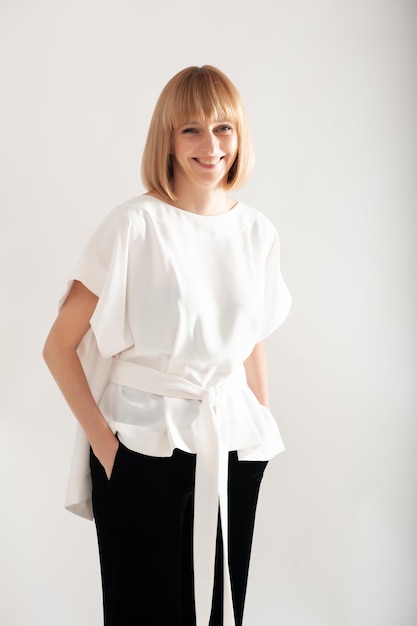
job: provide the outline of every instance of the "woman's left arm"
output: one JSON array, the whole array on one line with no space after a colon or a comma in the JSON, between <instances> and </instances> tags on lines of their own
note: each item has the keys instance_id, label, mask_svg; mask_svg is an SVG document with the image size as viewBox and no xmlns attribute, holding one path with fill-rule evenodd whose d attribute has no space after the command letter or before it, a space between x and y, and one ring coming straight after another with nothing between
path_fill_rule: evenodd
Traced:
<instances>
[{"instance_id":1,"label":"woman's left arm","mask_svg":"<svg viewBox=\"0 0 417 626\"><path fill-rule=\"evenodd\" d=\"M268 408L269 408L268 382L267 371L267 363L265 347L263 342L256 344L251 354L244 363L248 385L255 395L260 403Z\"/></svg>"}]
</instances>

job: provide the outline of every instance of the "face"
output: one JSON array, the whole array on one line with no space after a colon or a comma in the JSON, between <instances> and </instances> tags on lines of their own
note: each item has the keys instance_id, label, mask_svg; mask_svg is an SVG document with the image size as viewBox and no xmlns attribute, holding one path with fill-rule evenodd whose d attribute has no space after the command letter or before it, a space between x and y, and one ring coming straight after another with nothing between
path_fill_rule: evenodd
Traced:
<instances>
[{"instance_id":1,"label":"face","mask_svg":"<svg viewBox=\"0 0 417 626\"><path fill-rule=\"evenodd\" d=\"M172 142L174 175L174 180L181 179L193 184L217 187L224 187L227 181L227 175L236 158L238 145L236 126L226 120L210 121L199 120L189 123L174 130Z\"/></svg>"}]
</instances>

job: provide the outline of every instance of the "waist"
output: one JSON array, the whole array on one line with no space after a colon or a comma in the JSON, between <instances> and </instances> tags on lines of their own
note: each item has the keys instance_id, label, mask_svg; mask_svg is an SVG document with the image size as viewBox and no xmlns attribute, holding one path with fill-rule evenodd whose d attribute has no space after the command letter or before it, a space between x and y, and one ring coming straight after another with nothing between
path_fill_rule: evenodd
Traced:
<instances>
[{"instance_id":1,"label":"waist","mask_svg":"<svg viewBox=\"0 0 417 626\"><path fill-rule=\"evenodd\" d=\"M246 377L243 364L230 374L219 379L211 385L204 386L174 374L165 372L129 361L113 358L110 372L109 381L115 384L160 396L175 398L200 400L209 399L216 402L220 399L223 392L242 389L246 386Z\"/></svg>"}]
</instances>

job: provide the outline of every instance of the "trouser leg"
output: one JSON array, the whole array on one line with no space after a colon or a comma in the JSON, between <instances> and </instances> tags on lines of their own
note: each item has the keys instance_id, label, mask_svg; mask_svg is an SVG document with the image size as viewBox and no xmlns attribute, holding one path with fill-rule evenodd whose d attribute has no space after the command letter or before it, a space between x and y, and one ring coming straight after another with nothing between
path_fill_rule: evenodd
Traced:
<instances>
[{"instance_id":1,"label":"trouser leg","mask_svg":"<svg viewBox=\"0 0 417 626\"><path fill-rule=\"evenodd\" d=\"M228 556L236 626L242 626L243 615L247 584L257 502L260 486L267 462L253 461L239 461L236 452L230 452L229 457L228 488ZM217 536L214 597L210 626L223 626L223 549L221 531L219 524Z\"/></svg>"},{"instance_id":2,"label":"trouser leg","mask_svg":"<svg viewBox=\"0 0 417 626\"><path fill-rule=\"evenodd\" d=\"M173 456L168 458L150 457L133 452L120 444L111 479L108 480L100 463L92 453L91 462L93 485L93 503L99 546L103 588L104 626L195 626L192 566L192 504L195 469L195 456L175 449Z\"/></svg>"}]
</instances>

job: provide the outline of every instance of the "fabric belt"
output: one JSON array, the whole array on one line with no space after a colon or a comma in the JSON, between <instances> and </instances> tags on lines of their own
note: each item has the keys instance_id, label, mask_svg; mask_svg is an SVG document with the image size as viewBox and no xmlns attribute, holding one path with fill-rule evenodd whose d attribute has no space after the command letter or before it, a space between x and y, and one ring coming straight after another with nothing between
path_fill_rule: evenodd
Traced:
<instances>
[{"instance_id":1,"label":"fabric belt","mask_svg":"<svg viewBox=\"0 0 417 626\"><path fill-rule=\"evenodd\" d=\"M110 379L113 383L161 396L186 399L201 400L201 410L194 429L196 461L194 508L194 566L196 618L196 626L208 626L211 612L213 592L217 529L219 510L223 542L224 588L224 626L235 626L228 557L228 450L224 440L224 425L227 417L222 410L222 396L225 391L242 389L246 384L245 372L243 367L214 386L204 388L184 378L131 362L113 358Z\"/></svg>"}]
</instances>

